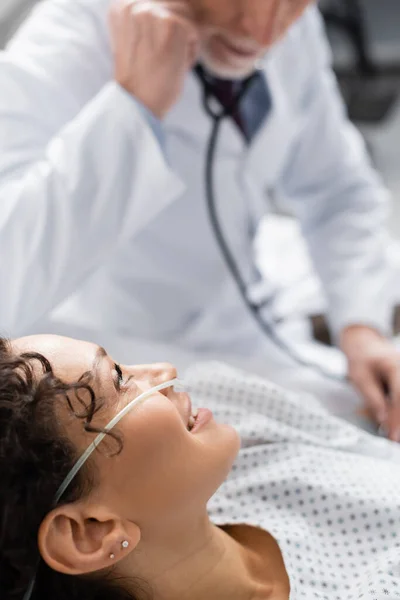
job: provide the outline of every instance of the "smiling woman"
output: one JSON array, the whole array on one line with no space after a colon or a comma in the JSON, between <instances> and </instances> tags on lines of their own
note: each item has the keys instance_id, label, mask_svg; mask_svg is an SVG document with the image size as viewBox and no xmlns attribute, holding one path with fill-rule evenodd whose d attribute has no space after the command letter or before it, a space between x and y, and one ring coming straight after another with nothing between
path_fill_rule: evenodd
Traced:
<instances>
[{"instance_id":1,"label":"smiling woman","mask_svg":"<svg viewBox=\"0 0 400 600\"><path fill-rule=\"evenodd\" d=\"M215 424L208 410L194 411L188 394L175 392L171 386L152 394L152 388L176 378L176 370L170 365L121 366L112 361L105 350L84 342L50 336L37 336L8 343L3 340L0 345L0 464L4 487L0 499L0 588L7 599L21 598L27 591L37 568L37 574L31 598L145 598L146 584L141 576L135 577L129 557L141 540L158 522L160 534L176 518L177 510L200 514L200 510L227 475L239 447L238 436L232 428ZM105 438L98 450L75 476L58 503L54 504L54 498L80 455L93 441L94 435L104 432ZM129 403L147 392L149 398L121 420L118 429L107 431L106 424ZM125 579L125 586L117 586L110 573L119 566L118 576ZM172 530L179 532L177 523Z\"/></svg>"},{"instance_id":2,"label":"smiling woman","mask_svg":"<svg viewBox=\"0 0 400 600\"><path fill-rule=\"evenodd\" d=\"M396 598L398 594L400 566L397 541L400 524L400 445L371 436L328 414L316 399L285 391L260 378L217 364L195 366L184 375L192 397L173 388L177 373L170 364L119 366L103 349L89 343L53 336L37 336L8 342L0 339L0 600L193 600L343 600ZM86 454L99 434L102 439L90 456ZM192 402L212 409L194 409ZM78 463L81 456L88 456L87 462Z\"/></svg>"}]
</instances>

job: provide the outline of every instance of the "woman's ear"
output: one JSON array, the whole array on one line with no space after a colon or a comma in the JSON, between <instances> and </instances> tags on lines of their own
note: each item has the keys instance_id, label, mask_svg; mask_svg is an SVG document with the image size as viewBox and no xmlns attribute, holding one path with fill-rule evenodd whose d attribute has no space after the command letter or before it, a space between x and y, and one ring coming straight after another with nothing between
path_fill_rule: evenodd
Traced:
<instances>
[{"instance_id":1,"label":"woman's ear","mask_svg":"<svg viewBox=\"0 0 400 600\"><path fill-rule=\"evenodd\" d=\"M70 504L56 508L45 517L39 529L38 542L41 556L50 568L58 572L70 575L79 575L91 573L111 567L124 558L139 544L141 534L139 527L130 521L123 521L110 511L98 505L89 507L78 504Z\"/></svg>"}]
</instances>

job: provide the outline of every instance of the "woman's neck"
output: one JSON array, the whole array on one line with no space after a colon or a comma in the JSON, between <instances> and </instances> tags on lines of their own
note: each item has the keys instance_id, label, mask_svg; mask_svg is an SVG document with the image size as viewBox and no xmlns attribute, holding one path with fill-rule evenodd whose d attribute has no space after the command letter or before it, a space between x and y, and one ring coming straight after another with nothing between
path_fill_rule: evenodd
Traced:
<instances>
[{"instance_id":1,"label":"woman's neck","mask_svg":"<svg viewBox=\"0 0 400 600\"><path fill-rule=\"evenodd\" d=\"M161 535L158 530L158 541L152 536L151 548L146 547L145 539L142 539L141 548L124 562L122 574L126 576L132 573L149 584L156 600L207 600L214 597L220 600L259 600L270 596L274 582L266 580L265 557L260 556L252 549L236 540L224 530L213 525L207 516L179 531L175 529L173 533Z\"/></svg>"}]
</instances>

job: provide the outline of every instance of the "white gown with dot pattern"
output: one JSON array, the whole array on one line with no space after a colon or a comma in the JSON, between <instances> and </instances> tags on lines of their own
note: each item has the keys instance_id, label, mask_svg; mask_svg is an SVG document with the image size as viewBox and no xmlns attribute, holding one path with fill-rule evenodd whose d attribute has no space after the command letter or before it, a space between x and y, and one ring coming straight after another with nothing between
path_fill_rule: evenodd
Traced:
<instances>
[{"instance_id":1,"label":"white gown with dot pattern","mask_svg":"<svg viewBox=\"0 0 400 600\"><path fill-rule=\"evenodd\" d=\"M231 423L241 434L242 448L230 476L209 503L210 518L217 525L243 523L264 528L274 536L281 549L291 585L290 600L384 600L400 598L400 446L386 440L372 436L330 415L316 399L310 396L286 391L263 379L217 363L210 363L191 367L185 377L194 405L211 408L217 421Z\"/></svg>"}]
</instances>

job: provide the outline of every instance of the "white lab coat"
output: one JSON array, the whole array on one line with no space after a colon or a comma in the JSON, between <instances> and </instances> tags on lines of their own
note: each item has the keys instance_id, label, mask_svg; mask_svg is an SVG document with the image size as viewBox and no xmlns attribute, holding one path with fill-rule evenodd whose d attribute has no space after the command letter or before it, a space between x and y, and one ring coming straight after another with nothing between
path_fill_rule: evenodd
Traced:
<instances>
[{"instance_id":1,"label":"white lab coat","mask_svg":"<svg viewBox=\"0 0 400 600\"><path fill-rule=\"evenodd\" d=\"M13 336L48 329L101 331L177 344L190 349L270 357L281 350L270 345L243 303L214 238L206 208L204 188L204 158L212 123L202 108L200 83L192 73L187 76L182 97L163 122L164 139L161 144L142 107L112 80L113 68L107 24L108 0L49 0L38 7L0 58L0 331ZM216 170L218 211L226 236L250 290L261 281L253 259L253 238L261 217L269 212L269 193L282 197L297 216L329 301L331 325L336 333L347 324L362 322L388 331L391 312L387 294L386 220L387 200L383 185L369 165L362 140L346 117L330 67L330 56L318 11L313 6L269 54L264 67L273 100L273 109L249 148L232 122L226 121L222 127ZM263 315L268 319L268 302Z\"/></svg>"}]
</instances>

